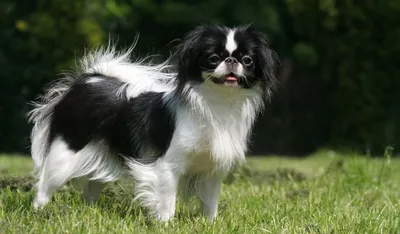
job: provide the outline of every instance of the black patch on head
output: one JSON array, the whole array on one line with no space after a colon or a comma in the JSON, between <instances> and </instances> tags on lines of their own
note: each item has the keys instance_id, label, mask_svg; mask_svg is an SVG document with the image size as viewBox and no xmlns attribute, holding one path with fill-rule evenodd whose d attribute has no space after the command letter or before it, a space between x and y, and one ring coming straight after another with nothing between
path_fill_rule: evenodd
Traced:
<instances>
[{"instance_id":1,"label":"black patch on head","mask_svg":"<svg viewBox=\"0 0 400 234\"><path fill-rule=\"evenodd\" d=\"M206 60L208 56L212 54L216 51L223 51L226 40L226 35L229 31L229 29L225 27L221 27L201 26L189 33L178 48L176 55L178 62L178 76L180 84L190 81L202 82L201 73L202 70L213 69L216 67L210 65L201 60Z\"/></svg>"},{"instance_id":2,"label":"black patch on head","mask_svg":"<svg viewBox=\"0 0 400 234\"><path fill-rule=\"evenodd\" d=\"M249 87L260 81L263 90L272 89L275 87L276 83L275 75L276 57L275 53L270 49L268 44L266 35L258 31L251 25L239 27L236 30L235 36L234 38L238 45L238 49L234 52L234 56L241 60L243 59L242 55L248 54L254 61L252 65L248 67L244 66L248 74L247 77L250 84Z\"/></svg>"},{"instance_id":3,"label":"black patch on head","mask_svg":"<svg viewBox=\"0 0 400 234\"><path fill-rule=\"evenodd\" d=\"M165 153L170 143L174 129L174 119L172 114L164 104L162 100L163 93L148 92L131 99L124 97L119 97L115 94L125 84L116 78L105 77L100 75L84 75L73 84L68 92L59 103L55 106L50 130L51 140L59 136L66 141L68 145L72 150L79 151L91 141L101 140L105 140L114 152L127 156L137 158L139 157L139 150L143 147L148 147L156 153L153 155L145 155L145 157L157 158ZM89 79L95 77L103 80L93 83L86 83Z\"/></svg>"},{"instance_id":4,"label":"black patch on head","mask_svg":"<svg viewBox=\"0 0 400 234\"><path fill-rule=\"evenodd\" d=\"M199 83L203 82L202 71L207 71L211 72L230 55L225 48L227 36L231 29L227 27L211 26L201 26L190 32L178 48L176 55L178 62L178 87L182 88L186 82L190 81ZM235 28L234 38L239 47L232 53L232 57L237 59L243 66L246 71L247 82L245 79L239 79L239 84L244 88L252 88L256 83L260 82L264 91L272 87L275 82L275 57L273 51L269 48L265 35L257 31L251 26L243 26ZM254 62L249 66L243 65L243 59L246 55L251 57ZM214 54L218 55L221 59L215 64L210 62L210 57ZM214 57L211 61L214 62Z\"/></svg>"}]
</instances>

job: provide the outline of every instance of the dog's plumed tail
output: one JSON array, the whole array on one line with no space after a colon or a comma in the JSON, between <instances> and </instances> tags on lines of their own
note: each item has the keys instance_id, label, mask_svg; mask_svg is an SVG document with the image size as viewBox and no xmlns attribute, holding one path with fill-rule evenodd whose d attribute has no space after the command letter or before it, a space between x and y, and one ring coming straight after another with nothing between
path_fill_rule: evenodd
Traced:
<instances>
[{"instance_id":1,"label":"dog's plumed tail","mask_svg":"<svg viewBox=\"0 0 400 234\"><path fill-rule=\"evenodd\" d=\"M55 105L61 100L63 96L68 90L72 81L72 77L67 76L62 79L56 82L50 86L43 96L40 96L38 101L33 103L34 109L28 113L29 121L34 124L31 134L31 152L32 158L34 162L35 167L35 171L38 172L42 168L44 161L46 155L49 149L50 137L50 128L52 115Z\"/></svg>"},{"instance_id":2,"label":"dog's plumed tail","mask_svg":"<svg viewBox=\"0 0 400 234\"><path fill-rule=\"evenodd\" d=\"M39 97L37 101L33 103L34 109L28 113L29 121L34 124L31 134L31 153L35 166L35 172L40 171L44 164L44 161L49 150L51 143L50 129L53 112L55 107L69 90L75 80L83 75L93 76L88 82L96 82L96 76L99 75L113 79L118 79L124 83L117 95L129 97L133 97L143 92L150 91L154 91L163 92L172 90L174 86L175 73L171 72L172 68L168 61L160 64L152 65L150 57L137 61L132 61L131 57L134 46L122 52L118 52L110 42L108 46L87 52L79 62L75 71L69 73L65 73L61 79L51 84L43 95Z\"/></svg>"}]
</instances>

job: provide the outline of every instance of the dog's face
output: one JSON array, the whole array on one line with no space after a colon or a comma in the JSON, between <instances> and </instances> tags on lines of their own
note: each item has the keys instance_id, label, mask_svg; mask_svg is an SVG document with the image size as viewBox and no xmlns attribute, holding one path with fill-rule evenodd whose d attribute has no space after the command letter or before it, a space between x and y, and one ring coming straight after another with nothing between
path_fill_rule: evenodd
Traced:
<instances>
[{"instance_id":1,"label":"dog's face","mask_svg":"<svg viewBox=\"0 0 400 234\"><path fill-rule=\"evenodd\" d=\"M275 81L274 74L274 58L273 53L269 48L263 34L257 31L250 26L232 28L212 26L202 26L193 31L188 35L180 46L178 51L179 67L179 82L184 83L188 82L197 83L211 82L222 87L250 89L260 85L263 90L270 89Z\"/></svg>"}]
</instances>

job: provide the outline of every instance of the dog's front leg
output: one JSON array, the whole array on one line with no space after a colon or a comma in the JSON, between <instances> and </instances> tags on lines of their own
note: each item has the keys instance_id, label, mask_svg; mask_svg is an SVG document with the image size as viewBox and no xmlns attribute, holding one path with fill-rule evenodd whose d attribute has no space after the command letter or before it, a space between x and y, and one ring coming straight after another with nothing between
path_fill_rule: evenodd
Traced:
<instances>
[{"instance_id":1,"label":"dog's front leg","mask_svg":"<svg viewBox=\"0 0 400 234\"><path fill-rule=\"evenodd\" d=\"M136 195L136 199L139 199L142 206L147 208L152 215L159 220L163 221L167 221L174 217L175 211L177 193L179 178L182 172L184 161L182 157L178 156L182 154L175 152L167 152L164 156L160 158L155 162L151 164L141 164L135 161L127 162L131 170L131 173L134 177L136 181L135 191Z\"/></svg>"},{"instance_id":2,"label":"dog's front leg","mask_svg":"<svg viewBox=\"0 0 400 234\"><path fill-rule=\"evenodd\" d=\"M204 176L203 178L199 177L198 185L197 194L201 204L201 208L204 215L208 217L210 220L214 220L217 214L218 204L218 200L223 178L223 175L216 173L212 173L214 174Z\"/></svg>"}]
</instances>

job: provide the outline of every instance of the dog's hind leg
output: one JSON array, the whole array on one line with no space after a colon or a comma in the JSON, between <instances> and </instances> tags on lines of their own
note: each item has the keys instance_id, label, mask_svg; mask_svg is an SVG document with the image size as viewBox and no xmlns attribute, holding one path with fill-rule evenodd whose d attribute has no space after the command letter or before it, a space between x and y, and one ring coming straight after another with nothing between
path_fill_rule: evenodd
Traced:
<instances>
[{"instance_id":1,"label":"dog's hind leg","mask_svg":"<svg viewBox=\"0 0 400 234\"><path fill-rule=\"evenodd\" d=\"M91 180L87 178L89 177L83 177L79 179L78 184L79 182L79 186L83 191L83 197L88 204L94 203L98 201L102 190L105 186L106 184L97 180Z\"/></svg>"},{"instance_id":2,"label":"dog's hind leg","mask_svg":"<svg viewBox=\"0 0 400 234\"><path fill-rule=\"evenodd\" d=\"M37 190L34 202L35 209L43 207L50 201L52 192L60 187L68 181L71 177L74 172L74 161L70 159L76 154L68 148L66 143L60 139L56 139L51 145L49 152L44 161L43 165L39 171L39 180L37 184Z\"/></svg>"},{"instance_id":3,"label":"dog's hind leg","mask_svg":"<svg viewBox=\"0 0 400 234\"><path fill-rule=\"evenodd\" d=\"M101 182L97 181L89 180L84 190L84 195L85 199L88 204L97 202L98 201L102 190L105 186L105 184Z\"/></svg>"}]
</instances>

